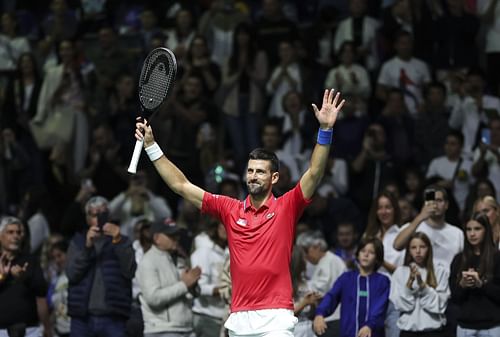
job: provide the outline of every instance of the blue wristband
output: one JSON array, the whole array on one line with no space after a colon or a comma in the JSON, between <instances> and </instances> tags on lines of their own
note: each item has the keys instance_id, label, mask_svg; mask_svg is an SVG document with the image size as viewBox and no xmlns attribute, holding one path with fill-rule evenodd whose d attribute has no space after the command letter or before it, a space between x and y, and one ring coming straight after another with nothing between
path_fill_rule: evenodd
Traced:
<instances>
[{"instance_id":1,"label":"blue wristband","mask_svg":"<svg viewBox=\"0 0 500 337\"><path fill-rule=\"evenodd\" d=\"M324 129L320 128L318 132L317 139L317 143L320 145L329 145L332 143L333 133L333 129Z\"/></svg>"}]
</instances>

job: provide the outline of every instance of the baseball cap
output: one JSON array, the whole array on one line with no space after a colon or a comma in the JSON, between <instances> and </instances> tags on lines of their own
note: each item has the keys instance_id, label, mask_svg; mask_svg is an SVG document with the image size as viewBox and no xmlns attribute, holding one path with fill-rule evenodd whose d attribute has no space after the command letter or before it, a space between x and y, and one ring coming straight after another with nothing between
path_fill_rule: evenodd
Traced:
<instances>
[{"instance_id":1,"label":"baseball cap","mask_svg":"<svg viewBox=\"0 0 500 337\"><path fill-rule=\"evenodd\" d=\"M162 233L169 236L178 235L180 234L180 227L177 226L174 220L170 218L165 218L167 219L161 219L154 222L151 228L151 230L152 234L161 233Z\"/></svg>"}]
</instances>

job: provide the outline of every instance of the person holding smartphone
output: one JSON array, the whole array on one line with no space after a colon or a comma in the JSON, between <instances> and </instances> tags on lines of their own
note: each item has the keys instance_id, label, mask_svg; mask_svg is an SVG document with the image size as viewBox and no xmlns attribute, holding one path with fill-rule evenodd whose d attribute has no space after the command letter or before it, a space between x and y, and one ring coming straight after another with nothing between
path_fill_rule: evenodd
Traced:
<instances>
[{"instance_id":1,"label":"person holding smartphone","mask_svg":"<svg viewBox=\"0 0 500 337\"><path fill-rule=\"evenodd\" d=\"M393 245L396 250L402 250L406 248L411 236L415 232L424 232L431 240L434 256L434 263L440 262L449 267L454 256L463 250L463 231L445 221L445 216L448 205L448 196L446 190L438 186L432 186L424 189L424 196L425 202L419 214L409 223L403 225L399 233L395 239Z\"/></svg>"},{"instance_id":2,"label":"person holding smartphone","mask_svg":"<svg viewBox=\"0 0 500 337\"><path fill-rule=\"evenodd\" d=\"M500 336L500 253L495 246L493 239L491 226L487 215L481 212L476 212L465 226L466 236L463 253L457 255L452 262L449 282L453 301L457 303L459 307L458 316L457 337L478 336Z\"/></svg>"},{"instance_id":3,"label":"person holding smartphone","mask_svg":"<svg viewBox=\"0 0 500 337\"><path fill-rule=\"evenodd\" d=\"M489 119L488 129L483 129L481 140L474 153L474 163L471 170L473 175L477 178L487 178L494 184L496 191L496 199L500 201L500 116L498 116Z\"/></svg>"},{"instance_id":4,"label":"person holding smartphone","mask_svg":"<svg viewBox=\"0 0 500 337\"><path fill-rule=\"evenodd\" d=\"M107 214L108 210L108 200L100 196L95 196L88 200L85 206L86 221L88 226L86 230L78 232L73 236L68 250L66 272L69 283L68 296L68 313L71 318L70 334L75 337L84 336L99 336L103 335L120 337L125 335L125 324L131 311L132 297L132 279L135 275L136 265L134 252L130 239L121 235L119 226L109 221Z\"/></svg>"}]
</instances>

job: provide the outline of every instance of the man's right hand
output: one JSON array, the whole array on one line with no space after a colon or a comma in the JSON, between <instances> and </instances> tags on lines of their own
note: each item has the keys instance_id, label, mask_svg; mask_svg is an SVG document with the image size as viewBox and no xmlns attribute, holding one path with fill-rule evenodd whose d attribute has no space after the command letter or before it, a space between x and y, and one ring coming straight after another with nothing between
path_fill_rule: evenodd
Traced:
<instances>
[{"instance_id":1,"label":"man's right hand","mask_svg":"<svg viewBox=\"0 0 500 337\"><path fill-rule=\"evenodd\" d=\"M135 134L136 139L140 141L144 139L144 148L148 147L154 144L155 142L151 126L147 123L146 119L141 121L139 117L137 120Z\"/></svg>"},{"instance_id":2,"label":"man's right hand","mask_svg":"<svg viewBox=\"0 0 500 337\"><path fill-rule=\"evenodd\" d=\"M420 222L424 221L431 217L434 213L436 208L436 202L434 201L425 201L424 204L420 213L418 216L421 217L421 221Z\"/></svg>"},{"instance_id":3,"label":"man's right hand","mask_svg":"<svg viewBox=\"0 0 500 337\"><path fill-rule=\"evenodd\" d=\"M88 228L86 239L86 246L87 248L91 248L93 246L95 239L101 236L101 233L98 227L97 226L93 226Z\"/></svg>"},{"instance_id":4,"label":"man's right hand","mask_svg":"<svg viewBox=\"0 0 500 337\"><path fill-rule=\"evenodd\" d=\"M181 281L182 281L186 284L187 288L189 288L193 286L199 279L201 275L201 269L198 267L194 267L196 268L187 269L183 271L180 277L181 277Z\"/></svg>"}]
</instances>

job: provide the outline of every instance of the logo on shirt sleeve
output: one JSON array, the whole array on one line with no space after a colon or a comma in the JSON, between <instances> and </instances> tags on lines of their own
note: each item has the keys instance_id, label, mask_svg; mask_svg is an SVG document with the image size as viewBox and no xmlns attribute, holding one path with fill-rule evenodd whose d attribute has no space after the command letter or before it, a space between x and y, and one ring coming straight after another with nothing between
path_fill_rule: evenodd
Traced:
<instances>
[{"instance_id":1,"label":"logo on shirt sleeve","mask_svg":"<svg viewBox=\"0 0 500 337\"><path fill-rule=\"evenodd\" d=\"M247 225L247 221L245 219L239 218L236 223L241 226L245 226Z\"/></svg>"}]
</instances>

